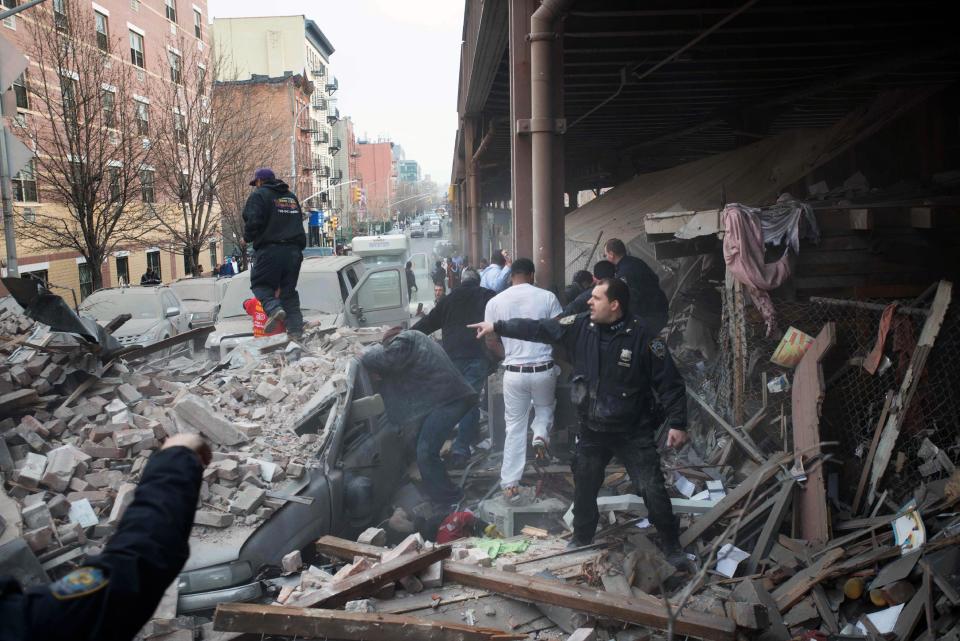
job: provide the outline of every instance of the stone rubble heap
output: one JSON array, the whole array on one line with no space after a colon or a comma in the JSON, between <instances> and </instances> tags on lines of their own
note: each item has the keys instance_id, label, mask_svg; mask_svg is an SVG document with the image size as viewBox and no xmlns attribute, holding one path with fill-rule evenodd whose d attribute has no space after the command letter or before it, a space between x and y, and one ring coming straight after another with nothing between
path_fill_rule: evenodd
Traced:
<instances>
[{"instance_id":1,"label":"stone rubble heap","mask_svg":"<svg viewBox=\"0 0 960 641\"><path fill-rule=\"evenodd\" d=\"M214 450L214 461L205 471L194 535L201 536L212 527L254 526L284 505L284 488L302 479L322 444L322 433L296 433L295 428L304 408L321 402L343 391L346 361L377 336L371 331L343 329L308 340L303 347L279 337L261 338L237 348L225 364L181 357L172 360L148 359L146 365L119 360L103 365L82 347L39 349L28 346L34 322L11 309L0 307L0 534L0 545L21 536L45 567L55 571L61 558L64 571L70 570L70 562L94 551L113 533L132 496L147 459L168 436L181 432L198 432L206 436Z\"/></svg>"}]
</instances>

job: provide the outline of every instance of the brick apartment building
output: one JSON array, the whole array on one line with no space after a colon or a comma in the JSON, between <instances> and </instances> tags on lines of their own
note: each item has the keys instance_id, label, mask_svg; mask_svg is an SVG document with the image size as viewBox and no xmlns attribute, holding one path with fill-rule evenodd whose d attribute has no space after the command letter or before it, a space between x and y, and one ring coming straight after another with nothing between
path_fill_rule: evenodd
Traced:
<instances>
[{"instance_id":1,"label":"brick apartment building","mask_svg":"<svg viewBox=\"0 0 960 641\"><path fill-rule=\"evenodd\" d=\"M366 220L387 220L390 216L390 207L396 192L396 168L392 153L393 143L388 141L370 142L360 140L357 144L358 157L356 178L363 192Z\"/></svg>"},{"instance_id":2,"label":"brick apartment building","mask_svg":"<svg viewBox=\"0 0 960 641\"><path fill-rule=\"evenodd\" d=\"M0 33L28 56L28 68L14 86L16 111L7 121L15 131L21 125L20 139L28 122L35 130L63 128L66 124L42 109L41 101L33 99L39 90L66 96L68 80L59 82L40 71L51 67L30 56L37 48L30 38L31 28L52 17L58 30L70 20L70 33L84 33L89 28L89 40L77 46L96 46L105 57L104 66L124 65L130 72L130 86L123 89L131 105L116 105L118 115L113 127L136 128L145 149L150 146L165 119L158 109L155 89L163 83L177 82L189 72L200 74L202 87L206 65L199 63L197 70L183 69L184 61L202 59L211 49L206 0L102 0L90 3L74 3L54 0L24 11L0 24ZM19 273L44 279L70 301L69 289L80 299L92 292L93 269L99 269L104 287L137 282L149 266L158 272L165 283L187 275L183 253L160 234L144 236L113 248L99 267L89 267L81 254L72 249L47 247L22 237L22 226L37 218L70 220L65 207L36 171L36 160L13 178L14 211L18 234L17 248ZM177 202L176 194L166 194L153 166L142 164L136 196L129 199L130 210ZM222 244L215 233L198 261L208 273L211 266L223 260ZM119 129L107 127L102 134L110 141L123 135ZM64 72L76 83L81 81L77 71ZM18 4L16 0L3 0L4 8ZM6 264L6 250L0 246L0 259ZM117 87L103 86L105 92L117 92ZM112 161L106 171L112 171L116 164ZM129 111L133 118L119 117Z\"/></svg>"}]
</instances>

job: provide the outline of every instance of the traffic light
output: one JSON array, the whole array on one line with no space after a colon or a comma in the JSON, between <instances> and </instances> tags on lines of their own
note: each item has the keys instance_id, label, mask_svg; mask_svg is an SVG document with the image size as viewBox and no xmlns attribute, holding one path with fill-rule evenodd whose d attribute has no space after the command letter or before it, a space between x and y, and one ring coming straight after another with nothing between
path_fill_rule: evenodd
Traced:
<instances>
[{"instance_id":1,"label":"traffic light","mask_svg":"<svg viewBox=\"0 0 960 641\"><path fill-rule=\"evenodd\" d=\"M361 200L362 191L360 187L356 185L352 187L352 202L359 203Z\"/></svg>"},{"instance_id":2,"label":"traffic light","mask_svg":"<svg viewBox=\"0 0 960 641\"><path fill-rule=\"evenodd\" d=\"M339 226L339 220L338 216L331 216L330 221L331 225L334 230L338 228Z\"/></svg>"}]
</instances>

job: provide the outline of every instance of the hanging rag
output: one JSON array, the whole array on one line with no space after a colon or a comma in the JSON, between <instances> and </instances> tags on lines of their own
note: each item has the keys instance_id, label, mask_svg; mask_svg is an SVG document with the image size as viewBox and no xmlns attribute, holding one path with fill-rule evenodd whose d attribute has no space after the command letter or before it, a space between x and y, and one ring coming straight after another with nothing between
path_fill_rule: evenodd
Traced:
<instances>
[{"instance_id":1,"label":"hanging rag","mask_svg":"<svg viewBox=\"0 0 960 641\"><path fill-rule=\"evenodd\" d=\"M754 208L735 203L728 204L723 210L722 217L725 233L723 243L724 260L733 277L745 286L748 293L764 319L767 337L772 336L776 333L776 312L768 292L784 283L791 274L791 251L794 255L799 253L799 241L802 236L817 242L820 238L812 207L783 194L775 205L764 208ZM778 245L785 244L786 248L783 254L776 262L765 263L765 244Z\"/></svg>"}]
</instances>

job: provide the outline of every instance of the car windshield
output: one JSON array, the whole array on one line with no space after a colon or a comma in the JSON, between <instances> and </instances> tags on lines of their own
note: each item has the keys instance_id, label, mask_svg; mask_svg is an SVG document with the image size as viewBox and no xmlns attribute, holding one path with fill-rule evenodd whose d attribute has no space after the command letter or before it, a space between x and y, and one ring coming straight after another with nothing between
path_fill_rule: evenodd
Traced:
<instances>
[{"instance_id":1,"label":"car windshield","mask_svg":"<svg viewBox=\"0 0 960 641\"><path fill-rule=\"evenodd\" d=\"M108 322L120 315L128 313L135 319L161 319L160 298L156 290L149 288L131 288L96 291L85 299L79 306L80 313L102 322Z\"/></svg>"},{"instance_id":2,"label":"car windshield","mask_svg":"<svg viewBox=\"0 0 960 641\"><path fill-rule=\"evenodd\" d=\"M208 281L199 281L195 282L191 281L176 282L170 285L170 286L181 301L200 301L217 302L219 297L215 280Z\"/></svg>"},{"instance_id":3,"label":"car windshield","mask_svg":"<svg viewBox=\"0 0 960 641\"><path fill-rule=\"evenodd\" d=\"M336 314L343 311L343 301L340 295L340 288L336 272L301 272L297 286L301 307L304 313L325 313ZM249 278L234 277L228 285L221 304L221 318L243 317L247 315L242 303L252 297Z\"/></svg>"}]
</instances>

